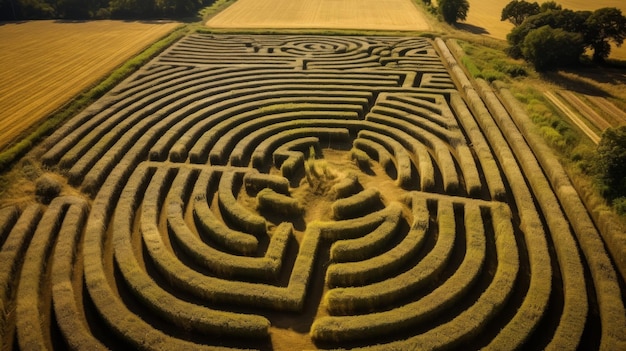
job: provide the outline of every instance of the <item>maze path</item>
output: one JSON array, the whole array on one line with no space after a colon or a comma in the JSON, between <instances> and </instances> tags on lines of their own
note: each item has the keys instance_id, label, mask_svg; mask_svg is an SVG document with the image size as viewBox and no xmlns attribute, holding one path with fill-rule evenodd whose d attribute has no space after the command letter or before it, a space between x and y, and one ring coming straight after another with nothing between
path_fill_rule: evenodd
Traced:
<instances>
[{"instance_id":1,"label":"maze path","mask_svg":"<svg viewBox=\"0 0 626 351\"><path fill-rule=\"evenodd\" d=\"M626 316L618 281L606 251L587 247L576 227L596 234L567 217L523 140L500 117L507 114L486 91L482 101L448 58L445 48L425 38L220 35L196 35L184 38L47 139L41 162L84 193L84 197L60 195L47 205L0 208L0 284L4 314L0 315L1 349L252 349L345 348L370 349L597 349L623 345Z\"/></svg>"}]
</instances>

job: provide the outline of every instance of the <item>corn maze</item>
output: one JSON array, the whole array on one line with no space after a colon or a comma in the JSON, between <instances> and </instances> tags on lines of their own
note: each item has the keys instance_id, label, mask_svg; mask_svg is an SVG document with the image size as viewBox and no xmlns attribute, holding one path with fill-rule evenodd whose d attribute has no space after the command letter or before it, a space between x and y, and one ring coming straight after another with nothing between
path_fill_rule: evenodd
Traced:
<instances>
[{"instance_id":1,"label":"corn maze","mask_svg":"<svg viewBox=\"0 0 626 351\"><path fill-rule=\"evenodd\" d=\"M621 279L590 217L581 208L563 183L557 192L504 107L487 87L474 87L463 74L440 38L218 35L193 34L180 41L46 139L40 162L79 192L54 194L44 201L21 208L11 206L0 209L1 350L74 349L86 350L349 349L377 350L494 349L610 350L626 348L626 320Z\"/></svg>"}]
</instances>

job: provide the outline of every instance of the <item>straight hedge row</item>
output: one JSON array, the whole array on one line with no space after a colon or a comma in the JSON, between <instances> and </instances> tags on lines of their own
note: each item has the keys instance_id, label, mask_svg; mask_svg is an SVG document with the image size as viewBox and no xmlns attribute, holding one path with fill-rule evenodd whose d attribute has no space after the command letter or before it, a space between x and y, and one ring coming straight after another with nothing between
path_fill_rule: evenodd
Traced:
<instances>
[{"instance_id":1,"label":"straight hedge row","mask_svg":"<svg viewBox=\"0 0 626 351\"><path fill-rule=\"evenodd\" d=\"M565 213L591 272L596 291L602 291L597 297L601 318L603 322L601 347L626 346L626 336L621 332L626 326L626 314L623 301L620 297L620 291L616 272L610 268L612 264L601 237L606 231L598 232L597 228L564 170L560 165L554 154L538 135L532 132L534 126L529 122L525 121L526 115L510 93L505 89L499 89L500 93L512 119L523 132L530 148L535 151L537 160L546 171L546 175ZM620 260L620 255L616 253L620 247L618 239L623 233L611 233L604 238L609 244L607 245L618 261L618 266L621 270L624 266ZM564 330L564 339L569 336ZM600 227L607 224L600 222ZM573 300L572 305L577 303Z\"/></svg>"},{"instance_id":2,"label":"straight hedge row","mask_svg":"<svg viewBox=\"0 0 626 351\"><path fill-rule=\"evenodd\" d=\"M444 59L450 67L451 74L461 87L475 118L489 141L507 179L521 220L520 226L527 246L530 273L530 280L528 290L525 298L514 317L504 326L498 335L493 339L488 347L518 348L529 338L545 314L552 291L552 279L553 273L546 238L546 234L531 192L521 171L516 158L498 126L460 67L442 40L436 38L435 43L442 53Z\"/></svg>"}]
</instances>

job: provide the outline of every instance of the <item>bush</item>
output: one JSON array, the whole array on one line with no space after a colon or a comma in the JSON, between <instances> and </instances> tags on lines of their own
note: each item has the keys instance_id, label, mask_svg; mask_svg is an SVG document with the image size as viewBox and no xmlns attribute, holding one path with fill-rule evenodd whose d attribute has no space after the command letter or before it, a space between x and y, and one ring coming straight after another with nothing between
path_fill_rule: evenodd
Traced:
<instances>
[{"instance_id":1,"label":"bush","mask_svg":"<svg viewBox=\"0 0 626 351\"><path fill-rule=\"evenodd\" d=\"M468 0L438 0L438 11L442 16L445 22L452 24L456 24L458 20L465 20L469 11L469 4Z\"/></svg>"},{"instance_id":2,"label":"bush","mask_svg":"<svg viewBox=\"0 0 626 351\"><path fill-rule=\"evenodd\" d=\"M547 25L532 31L526 36L522 44L521 49L522 54L527 61L531 62L537 71L547 70L565 66L573 65L579 62L579 58L583 54L584 50L583 37L579 34L570 32L560 29L554 29Z\"/></svg>"},{"instance_id":3,"label":"bush","mask_svg":"<svg viewBox=\"0 0 626 351\"><path fill-rule=\"evenodd\" d=\"M62 189L62 185L56 179L49 175L42 175L36 182L35 188L35 192L37 199L41 202L45 204L49 204L53 199L59 195Z\"/></svg>"},{"instance_id":4,"label":"bush","mask_svg":"<svg viewBox=\"0 0 626 351\"><path fill-rule=\"evenodd\" d=\"M523 0L513 0L504 7L501 14L501 21L509 20L514 26L519 26L527 17L538 14L540 11L539 3L535 2L531 3Z\"/></svg>"},{"instance_id":5,"label":"bush","mask_svg":"<svg viewBox=\"0 0 626 351\"><path fill-rule=\"evenodd\" d=\"M597 149L597 154L596 163L600 179L608 191L604 194L606 198L613 199L623 198L626 194L626 126L623 125L616 128L608 128L603 134ZM617 202L623 204L623 199Z\"/></svg>"},{"instance_id":6,"label":"bush","mask_svg":"<svg viewBox=\"0 0 626 351\"><path fill-rule=\"evenodd\" d=\"M619 197L621 198L614 199L612 203L615 210L618 214L622 215L626 215L626 197Z\"/></svg>"}]
</instances>

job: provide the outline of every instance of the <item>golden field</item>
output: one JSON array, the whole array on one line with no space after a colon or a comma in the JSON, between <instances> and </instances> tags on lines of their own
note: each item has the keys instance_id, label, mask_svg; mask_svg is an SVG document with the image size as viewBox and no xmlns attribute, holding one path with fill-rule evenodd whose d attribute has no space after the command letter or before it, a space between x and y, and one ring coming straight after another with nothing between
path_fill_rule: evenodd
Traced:
<instances>
[{"instance_id":1,"label":"golden field","mask_svg":"<svg viewBox=\"0 0 626 351\"><path fill-rule=\"evenodd\" d=\"M149 45L175 28L179 24L172 22L156 23L113 21L101 21L79 22L33 21L21 23L5 23L0 25L0 64L3 83L0 87L0 149L6 147L22 133L85 89L99 80L112 70Z\"/></svg>"},{"instance_id":2,"label":"golden field","mask_svg":"<svg viewBox=\"0 0 626 351\"><path fill-rule=\"evenodd\" d=\"M380 30L428 30L430 27L423 14L410 0L315 0L303 2L297 2L290 0L238 0L237 2L208 21L207 26L214 28L302 28L325 29L357 29Z\"/></svg>"}]
</instances>

